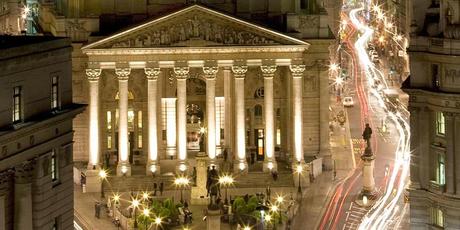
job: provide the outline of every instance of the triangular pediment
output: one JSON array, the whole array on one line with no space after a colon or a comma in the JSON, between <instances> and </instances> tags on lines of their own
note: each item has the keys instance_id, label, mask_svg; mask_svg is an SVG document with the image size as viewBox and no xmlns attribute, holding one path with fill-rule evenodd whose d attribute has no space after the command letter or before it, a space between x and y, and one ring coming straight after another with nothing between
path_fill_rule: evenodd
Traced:
<instances>
[{"instance_id":1,"label":"triangular pediment","mask_svg":"<svg viewBox=\"0 0 460 230\"><path fill-rule=\"evenodd\" d=\"M150 48L173 47L240 46L250 46L291 45L309 45L306 42L260 26L233 17L204 7L199 5L194 5L178 11L177 11L163 17L158 18L146 23L113 35L106 38L83 47L83 49L131 48Z\"/></svg>"}]
</instances>

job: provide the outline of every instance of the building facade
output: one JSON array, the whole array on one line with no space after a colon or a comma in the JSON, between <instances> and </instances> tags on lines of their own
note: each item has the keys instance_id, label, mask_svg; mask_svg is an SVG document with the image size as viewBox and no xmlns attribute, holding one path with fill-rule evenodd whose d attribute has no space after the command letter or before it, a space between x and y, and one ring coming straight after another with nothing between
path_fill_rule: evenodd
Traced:
<instances>
[{"instance_id":1,"label":"building facade","mask_svg":"<svg viewBox=\"0 0 460 230\"><path fill-rule=\"evenodd\" d=\"M72 119L85 108L72 103L71 67L71 45L68 39L44 37L24 37L0 36L0 43L0 124L0 229L73 229L73 183L72 154L73 140Z\"/></svg>"},{"instance_id":2,"label":"building facade","mask_svg":"<svg viewBox=\"0 0 460 230\"><path fill-rule=\"evenodd\" d=\"M411 74L409 79L403 85L404 89L409 95L409 101L411 133L411 185L409 189L411 229L460 229L460 80L459 76L460 64L458 57L460 50L460 38L458 34L460 23L459 1L440 0L442 1L413 1L413 14L409 52Z\"/></svg>"}]
</instances>

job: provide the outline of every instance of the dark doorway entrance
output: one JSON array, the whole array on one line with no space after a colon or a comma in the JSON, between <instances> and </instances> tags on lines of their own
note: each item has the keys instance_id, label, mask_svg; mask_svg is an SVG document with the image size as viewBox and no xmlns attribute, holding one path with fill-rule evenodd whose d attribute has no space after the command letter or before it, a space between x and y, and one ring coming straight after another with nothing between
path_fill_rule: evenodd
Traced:
<instances>
[{"instance_id":1,"label":"dark doorway entrance","mask_svg":"<svg viewBox=\"0 0 460 230\"><path fill-rule=\"evenodd\" d=\"M264 159L264 129L255 129L255 135L256 151L256 155L257 161L263 161Z\"/></svg>"}]
</instances>

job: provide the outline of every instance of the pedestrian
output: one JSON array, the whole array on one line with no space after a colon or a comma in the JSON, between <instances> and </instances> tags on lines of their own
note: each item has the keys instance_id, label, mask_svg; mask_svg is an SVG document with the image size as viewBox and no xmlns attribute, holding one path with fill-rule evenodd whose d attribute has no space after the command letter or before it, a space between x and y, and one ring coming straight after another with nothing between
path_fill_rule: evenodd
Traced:
<instances>
[{"instance_id":1,"label":"pedestrian","mask_svg":"<svg viewBox=\"0 0 460 230\"><path fill-rule=\"evenodd\" d=\"M272 171L272 176L274 181L277 181L278 177L278 172L275 170Z\"/></svg>"},{"instance_id":2,"label":"pedestrian","mask_svg":"<svg viewBox=\"0 0 460 230\"><path fill-rule=\"evenodd\" d=\"M100 204L101 203L97 202L95 204L95 217L99 219L100 217Z\"/></svg>"},{"instance_id":3,"label":"pedestrian","mask_svg":"<svg viewBox=\"0 0 460 230\"><path fill-rule=\"evenodd\" d=\"M163 182L160 182L159 188L160 192L160 195L161 197L163 192L164 186Z\"/></svg>"},{"instance_id":4,"label":"pedestrian","mask_svg":"<svg viewBox=\"0 0 460 230\"><path fill-rule=\"evenodd\" d=\"M224 160L226 163L228 155L228 152L227 148L225 148L223 154Z\"/></svg>"}]
</instances>

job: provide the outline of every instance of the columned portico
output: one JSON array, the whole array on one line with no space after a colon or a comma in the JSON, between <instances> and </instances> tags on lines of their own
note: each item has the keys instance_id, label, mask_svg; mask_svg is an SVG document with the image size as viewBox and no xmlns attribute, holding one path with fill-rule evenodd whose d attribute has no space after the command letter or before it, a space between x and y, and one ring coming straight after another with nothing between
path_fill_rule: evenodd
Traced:
<instances>
[{"instance_id":1,"label":"columned portico","mask_svg":"<svg viewBox=\"0 0 460 230\"><path fill-rule=\"evenodd\" d=\"M119 161L117 167L117 176L127 175L131 175L131 167L128 158L130 153L128 147L129 143L128 134L128 81L131 70L130 68L118 68L114 70L118 77L119 89L119 113L118 136L119 144L118 149Z\"/></svg>"},{"instance_id":2,"label":"columned portico","mask_svg":"<svg viewBox=\"0 0 460 230\"><path fill-rule=\"evenodd\" d=\"M275 141L274 132L274 109L273 82L274 74L277 68L277 65L265 65L260 67L263 74L264 80L264 102L265 108L264 112L265 120L265 155L263 167L263 171L268 172L266 171L277 170L277 167L275 155L275 146L274 139Z\"/></svg>"},{"instance_id":3,"label":"columned portico","mask_svg":"<svg viewBox=\"0 0 460 230\"><path fill-rule=\"evenodd\" d=\"M186 130L187 120L187 114L186 107L187 103L186 84L186 80L188 76L189 72L189 66L185 67L174 67L174 72L176 77L177 83L177 151L178 149L177 158L179 161L178 169L181 171L185 171L186 169L187 149L187 134Z\"/></svg>"},{"instance_id":4,"label":"columned portico","mask_svg":"<svg viewBox=\"0 0 460 230\"><path fill-rule=\"evenodd\" d=\"M245 119L245 112L244 89L244 80L246 73L248 69L248 66L241 65L239 66L232 66L232 70L234 75L235 103L235 130L236 128L235 137L235 156L234 169L236 172L241 171L247 171L246 150L246 143L245 136L246 138Z\"/></svg>"},{"instance_id":5,"label":"columned portico","mask_svg":"<svg viewBox=\"0 0 460 230\"><path fill-rule=\"evenodd\" d=\"M147 88L148 94L147 96L148 114L148 162L146 170L146 175L153 174L160 174L160 168L158 160L158 148L157 125L157 89L157 84L158 76L160 73L160 68L155 68L146 68L144 69L147 79Z\"/></svg>"},{"instance_id":6,"label":"columned portico","mask_svg":"<svg viewBox=\"0 0 460 230\"><path fill-rule=\"evenodd\" d=\"M101 69L86 69L86 74L88 79L89 85L89 130L89 160L88 169L94 169L98 168L100 163L99 160L99 77L101 73Z\"/></svg>"},{"instance_id":7,"label":"columned portico","mask_svg":"<svg viewBox=\"0 0 460 230\"><path fill-rule=\"evenodd\" d=\"M215 101L215 93L216 75L218 71L218 66L212 66L214 67L203 66L203 72L205 73L206 81L206 111L207 117L207 150L208 156L211 162L215 161L216 155L216 124Z\"/></svg>"}]
</instances>

